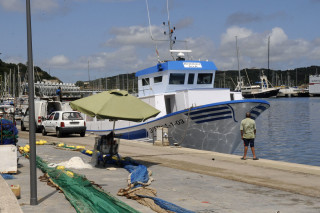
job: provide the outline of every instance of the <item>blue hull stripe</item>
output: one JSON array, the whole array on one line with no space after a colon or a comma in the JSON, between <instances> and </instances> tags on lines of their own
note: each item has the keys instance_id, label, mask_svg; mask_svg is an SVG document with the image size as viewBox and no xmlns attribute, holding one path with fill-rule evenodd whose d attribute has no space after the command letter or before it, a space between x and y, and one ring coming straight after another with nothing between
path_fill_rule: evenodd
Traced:
<instances>
[{"instance_id":1,"label":"blue hull stripe","mask_svg":"<svg viewBox=\"0 0 320 213\"><path fill-rule=\"evenodd\" d=\"M122 133L116 135L122 139L134 140L135 139L144 138L148 137L148 131L147 133L146 129L142 129L138 130L124 133Z\"/></svg>"},{"instance_id":2,"label":"blue hull stripe","mask_svg":"<svg viewBox=\"0 0 320 213\"><path fill-rule=\"evenodd\" d=\"M190 115L200 114L201 113L210 112L220 110L230 109L229 108L225 106L226 107L219 107L207 109L197 111L193 112L190 112ZM187 115L188 115L188 113L184 114Z\"/></svg>"},{"instance_id":3,"label":"blue hull stripe","mask_svg":"<svg viewBox=\"0 0 320 213\"><path fill-rule=\"evenodd\" d=\"M152 123L163 119L168 118L177 114L183 113L186 115L188 115L189 110L193 111L194 110L199 110L203 112L204 111L208 110L208 107L216 107L214 108L210 108L213 109L223 108L224 107L219 107L219 105L223 105L227 104L229 105L243 103L257 103L266 105L268 107L261 106L257 106L265 109L269 108L270 105L269 102L268 102L264 100L244 99L246 100L239 100L227 101L215 103L208 104L196 107L191 109L187 109L175 112L158 118L154 120L149 121L139 124L133 126L120 128L116 129L116 130L120 130L129 129L140 126L143 128L145 127L142 127L146 124ZM112 129L104 130L92 130L88 129L85 131L90 132L101 132L112 131ZM190 112L190 114L193 113L200 112L198 111L194 112Z\"/></svg>"},{"instance_id":4,"label":"blue hull stripe","mask_svg":"<svg viewBox=\"0 0 320 213\"><path fill-rule=\"evenodd\" d=\"M261 105L256 107L255 108L263 110L264 110L268 109L264 106Z\"/></svg>"},{"instance_id":5,"label":"blue hull stripe","mask_svg":"<svg viewBox=\"0 0 320 213\"><path fill-rule=\"evenodd\" d=\"M231 116L227 116L223 117L220 117L209 119L198 121L196 121L194 122L199 124L202 123L215 121L220 120L229 119L233 117Z\"/></svg>"},{"instance_id":6,"label":"blue hull stripe","mask_svg":"<svg viewBox=\"0 0 320 213\"><path fill-rule=\"evenodd\" d=\"M253 110L252 112L251 110L251 114L255 114L257 118L261 113Z\"/></svg>"},{"instance_id":7,"label":"blue hull stripe","mask_svg":"<svg viewBox=\"0 0 320 213\"><path fill-rule=\"evenodd\" d=\"M230 111L224 111L226 112L213 113L199 116L193 117L191 117L192 120L205 118L213 116L223 115L230 114Z\"/></svg>"}]
</instances>

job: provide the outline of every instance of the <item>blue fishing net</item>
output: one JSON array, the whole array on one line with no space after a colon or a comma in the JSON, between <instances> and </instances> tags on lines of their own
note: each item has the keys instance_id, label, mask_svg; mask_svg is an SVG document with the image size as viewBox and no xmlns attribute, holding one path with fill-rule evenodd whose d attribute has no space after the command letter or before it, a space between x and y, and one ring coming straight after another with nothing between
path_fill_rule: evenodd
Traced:
<instances>
[{"instance_id":1,"label":"blue fishing net","mask_svg":"<svg viewBox=\"0 0 320 213\"><path fill-rule=\"evenodd\" d=\"M146 198L149 198L153 200L157 205L166 210L177 213L194 213L194 212L178 206L172 203L166 201L159 198L149 196L139 195L138 196Z\"/></svg>"},{"instance_id":2,"label":"blue fishing net","mask_svg":"<svg viewBox=\"0 0 320 213\"><path fill-rule=\"evenodd\" d=\"M131 173L131 182L134 186L133 188L139 187L143 186L138 182L144 183L147 183L149 179L149 175L147 169L147 167L143 165L127 165L123 167L130 173Z\"/></svg>"},{"instance_id":3,"label":"blue fishing net","mask_svg":"<svg viewBox=\"0 0 320 213\"><path fill-rule=\"evenodd\" d=\"M5 119L0 119L0 128L1 126L0 135L0 140L1 140L0 144L4 145L7 144L13 144L15 145L17 141L18 135L18 131L16 127L13 123L12 121Z\"/></svg>"}]
</instances>

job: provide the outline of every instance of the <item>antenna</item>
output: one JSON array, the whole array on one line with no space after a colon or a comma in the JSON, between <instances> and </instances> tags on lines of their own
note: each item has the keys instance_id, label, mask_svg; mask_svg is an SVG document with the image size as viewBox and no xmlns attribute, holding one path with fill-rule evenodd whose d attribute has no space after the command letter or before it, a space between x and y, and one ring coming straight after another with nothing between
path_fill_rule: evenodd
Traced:
<instances>
[{"instance_id":1,"label":"antenna","mask_svg":"<svg viewBox=\"0 0 320 213\"><path fill-rule=\"evenodd\" d=\"M177 42L185 42L186 46L187 50L188 49L187 45L187 41L185 40L177 40L176 36L173 37L173 34L176 29L175 27L171 28L170 25L169 5L168 0L167 1L167 5L168 23L168 32L164 31L164 35L168 35L169 36L169 40L165 39L167 40L155 39L153 36L151 28L151 22L150 15L149 11L148 0L146 0L147 14L148 14L149 30L151 39L156 42L159 41L169 41L170 50L174 49L173 48L173 45ZM159 63L160 61L159 56L157 48L157 43L156 45L156 51L158 59ZM174 61L175 59L171 52L172 59L173 57ZM167 23L163 22L163 26L167 25L165 24Z\"/></svg>"}]
</instances>

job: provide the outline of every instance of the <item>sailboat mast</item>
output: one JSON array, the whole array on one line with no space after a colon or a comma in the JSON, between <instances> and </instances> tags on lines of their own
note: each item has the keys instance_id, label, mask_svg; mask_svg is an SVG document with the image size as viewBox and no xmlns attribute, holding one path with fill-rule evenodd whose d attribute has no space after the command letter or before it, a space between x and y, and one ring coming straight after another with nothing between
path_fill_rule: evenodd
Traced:
<instances>
[{"instance_id":1,"label":"sailboat mast","mask_svg":"<svg viewBox=\"0 0 320 213\"><path fill-rule=\"evenodd\" d=\"M270 66L269 68L270 62L270 36L268 36L268 46L267 50L268 50L267 56L268 58L267 67L268 69L267 74L267 78L270 79L269 76L270 78L270 73L269 75L270 71ZM272 84L274 84L274 75L272 75L272 79L271 80Z\"/></svg>"},{"instance_id":2,"label":"sailboat mast","mask_svg":"<svg viewBox=\"0 0 320 213\"><path fill-rule=\"evenodd\" d=\"M239 81L238 79L239 85L239 91L241 91L241 77L239 63L239 50L237 42L237 36L235 36L236 40L236 46L237 60L238 67Z\"/></svg>"}]
</instances>

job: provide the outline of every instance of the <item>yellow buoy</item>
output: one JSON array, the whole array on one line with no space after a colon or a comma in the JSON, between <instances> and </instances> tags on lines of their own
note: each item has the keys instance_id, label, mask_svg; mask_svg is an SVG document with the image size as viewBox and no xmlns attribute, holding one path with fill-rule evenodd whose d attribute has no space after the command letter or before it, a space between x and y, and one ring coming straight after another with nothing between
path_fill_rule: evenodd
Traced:
<instances>
[{"instance_id":1,"label":"yellow buoy","mask_svg":"<svg viewBox=\"0 0 320 213\"><path fill-rule=\"evenodd\" d=\"M70 171L67 171L66 174L70 177L74 177L74 173Z\"/></svg>"},{"instance_id":2,"label":"yellow buoy","mask_svg":"<svg viewBox=\"0 0 320 213\"><path fill-rule=\"evenodd\" d=\"M63 170L66 168L63 166L57 166L56 169Z\"/></svg>"}]
</instances>

